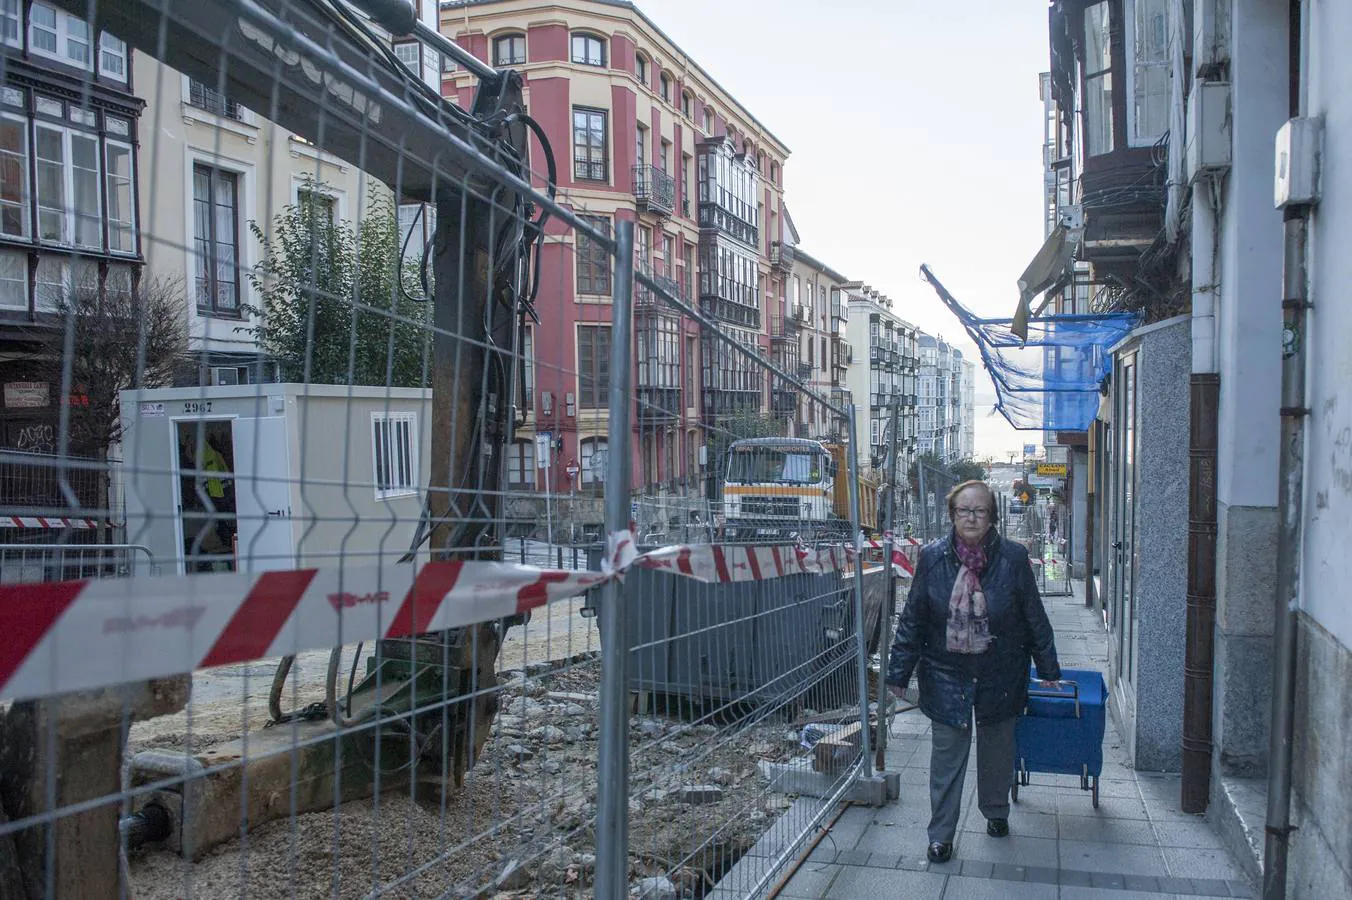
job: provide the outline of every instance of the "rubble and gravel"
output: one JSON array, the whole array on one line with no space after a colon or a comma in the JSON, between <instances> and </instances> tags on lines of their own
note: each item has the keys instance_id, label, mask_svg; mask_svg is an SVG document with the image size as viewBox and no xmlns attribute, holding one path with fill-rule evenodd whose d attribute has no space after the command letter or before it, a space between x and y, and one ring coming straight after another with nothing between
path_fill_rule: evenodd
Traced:
<instances>
[{"instance_id":1,"label":"rubble and gravel","mask_svg":"<svg viewBox=\"0 0 1352 900\"><path fill-rule=\"evenodd\" d=\"M137 900L295 897L300 898L363 897L380 888L382 897L570 898L591 896L595 854L593 835L596 807L599 658L584 652L565 665L537 662L502 675L502 701L493 734L461 790L443 797L429 788L416 797L384 791L377 797L259 825L245 837L214 849L196 864L154 847L133 854L128 864ZM633 895L674 900L701 897L725 870L760 837L790 800L770 793L757 767L761 760L782 762L800 754L799 732L773 716L756 723L713 723L643 716L631 718L630 848ZM187 734L172 722L158 730L155 721L139 724L129 748L187 748ZM212 733L195 718L191 744L196 750L239 734L241 713L209 720L220 730Z\"/></svg>"}]
</instances>

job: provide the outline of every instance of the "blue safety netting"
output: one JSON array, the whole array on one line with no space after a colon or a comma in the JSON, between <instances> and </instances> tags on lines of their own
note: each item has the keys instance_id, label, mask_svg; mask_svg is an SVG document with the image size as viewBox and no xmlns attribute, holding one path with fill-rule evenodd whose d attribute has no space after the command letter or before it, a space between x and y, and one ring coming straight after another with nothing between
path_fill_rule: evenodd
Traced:
<instances>
[{"instance_id":1,"label":"blue safety netting","mask_svg":"<svg viewBox=\"0 0 1352 900\"><path fill-rule=\"evenodd\" d=\"M997 410L1018 430L1087 431L1099 408L1102 385L1111 367L1110 349L1141 322L1136 313L1114 313L1098 315L1056 315L1029 319L1026 340L1012 332L1013 319L983 319L966 310L923 265L920 273L929 282L977 346L997 393Z\"/></svg>"}]
</instances>

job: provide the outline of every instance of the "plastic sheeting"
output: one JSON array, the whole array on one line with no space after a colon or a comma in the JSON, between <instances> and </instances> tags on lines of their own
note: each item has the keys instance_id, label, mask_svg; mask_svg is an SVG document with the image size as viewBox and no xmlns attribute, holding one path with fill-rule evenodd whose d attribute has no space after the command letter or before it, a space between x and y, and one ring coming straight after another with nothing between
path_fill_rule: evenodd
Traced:
<instances>
[{"instance_id":1,"label":"plastic sheeting","mask_svg":"<svg viewBox=\"0 0 1352 900\"><path fill-rule=\"evenodd\" d=\"M981 319L961 305L925 265L920 271L977 346L997 393L997 410L1018 430L1087 431L1100 404L1100 389L1111 368L1109 349L1138 325L1141 317L1134 313L1115 313L1099 315L1056 315L1027 320L1027 340L1013 333L1013 319Z\"/></svg>"}]
</instances>

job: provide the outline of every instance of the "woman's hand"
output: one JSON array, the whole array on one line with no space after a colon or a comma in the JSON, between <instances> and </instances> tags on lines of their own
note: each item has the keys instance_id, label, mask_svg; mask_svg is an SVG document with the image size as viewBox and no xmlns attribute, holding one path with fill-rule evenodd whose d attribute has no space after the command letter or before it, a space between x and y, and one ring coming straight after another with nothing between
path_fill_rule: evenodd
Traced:
<instances>
[{"instance_id":1,"label":"woman's hand","mask_svg":"<svg viewBox=\"0 0 1352 900\"><path fill-rule=\"evenodd\" d=\"M1063 687L1065 682L1058 680L1042 680L1040 683L1042 687L1051 689Z\"/></svg>"}]
</instances>

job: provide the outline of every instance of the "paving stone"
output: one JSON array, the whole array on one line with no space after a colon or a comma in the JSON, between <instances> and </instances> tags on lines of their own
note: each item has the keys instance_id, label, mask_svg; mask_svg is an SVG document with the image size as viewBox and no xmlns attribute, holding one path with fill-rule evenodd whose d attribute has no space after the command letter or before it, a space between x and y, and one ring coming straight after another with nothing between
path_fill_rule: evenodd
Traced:
<instances>
[{"instance_id":1,"label":"paving stone","mask_svg":"<svg viewBox=\"0 0 1352 900\"><path fill-rule=\"evenodd\" d=\"M1059 874L1058 883L1062 886L1063 890L1067 887L1088 887L1092 885L1092 873L1085 871L1078 870L1060 869Z\"/></svg>"},{"instance_id":2,"label":"paving stone","mask_svg":"<svg viewBox=\"0 0 1352 900\"><path fill-rule=\"evenodd\" d=\"M933 873L869 868L845 868L836 877L824 897L843 900L857 900L868 897L939 897L945 882L945 876Z\"/></svg>"},{"instance_id":3,"label":"paving stone","mask_svg":"<svg viewBox=\"0 0 1352 900\"><path fill-rule=\"evenodd\" d=\"M1231 897L1228 882L1220 879L1192 878L1187 879L1191 886L1191 893L1199 896L1226 897Z\"/></svg>"},{"instance_id":4,"label":"paving stone","mask_svg":"<svg viewBox=\"0 0 1352 900\"><path fill-rule=\"evenodd\" d=\"M994 863L992 867L992 873L991 878L997 880L1023 882L1026 874L1026 870L1024 866L1008 864L1009 863Z\"/></svg>"},{"instance_id":5,"label":"paving stone","mask_svg":"<svg viewBox=\"0 0 1352 900\"><path fill-rule=\"evenodd\" d=\"M1039 884L1054 885L1059 883L1059 871L1056 867L1038 866L1026 866L1025 881Z\"/></svg>"},{"instance_id":6,"label":"paving stone","mask_svg":"<svg viewBox=\"0 0 1352 900\"><path fill-rule=\"evenodd\" d=\"M1126 885L1127 889L1145 892L1159 892L1159 877L1151 875L1145 875L1127 874L1126 879Z\"/></svg>"},{"instance_id":7,"label":"paving stone","mask_svg":"<svg viewBox=\"0 0 1352 900\"><path fill-rule=\"evenodd\" d=\"M1148 820L1108 819L1089 816L1076 816L1062 815L1057 817L1059 828L1059 837L1063 839L1093 842L1152 846L1157 843L1157 832Z\"/></svg>"},{"instance_id":8,"label":"paving stone","mask_svg":"<svg viewBox=\"0 0 1352 900\"><path fill-rule=\"evenodd\" d=\"M815 864L829 864L834 862L839 851L825 839L816 846L808 857L808 862Z\"/></svg>"},{"instance_id":9,"label":"paving stone","mask_svg":"<svg viewBox=\"0 0 1352 900\"><path fill-rule=\"evenodd\" d=\"M992 873L993 863L981 860L965 859L960 861L960 872L963 876L983 878L990 878Z\"/></svg>"},{"instance_id":10,"label":"paving stone","mask_svg":"<svg viewBox=\"0 0 1352 900\"><path fill-rule=\"evenodd\" d=\"M1214 850L1221 850L1224 846L1218 834L1204 819L1199 821L1153 822L1153 827L1158 839L1160 846L1167 848L1192 848Z\"/></svg>"},{"instance_id":11,"label":"paving stone","mask_svg":"<svg viewBox=\"0 0 1352 900\"><path fill-rule=\"evenodd\" d=\"M1221 849L1212 850L1166 847L1163 851L1170 873L1184 877L1226 881L1242 879L1242 873L1226 851Z\"/></svg>"},{"instance_id":12,"label":"paving stone","mask_svg":"<svg viewBox=\"0 0 1352 900\"><path fill-rule=\"evenodd\" d=\"M839 865L846 866L863 867L868 866L871 853L869 850L851 849L840 852L836 857L835 863Z\"/></svg>"},{"instance_id":13,"label":"paving stone","mask_svg":"<svg viewBox=\"0 0 1352 900\"><path fill-rule=\"evenodd\" d=\"M839 866L833 865L817 866L810 863L799 868L790 881L780 893L779 896L796 900L816 900L827 892L832 882L843 869Z\"/></svg>"},{"instance_id":14,"label":"paving stone","mask_svg":"<svg viewBox=\"0 0 1352 900\"><path fill-rule=\"evenodd\" d=\"M979 836L970 834L964 841L962 858L1021 866L1042 866L1057 867L1059 863L1058 856L1057 840L1053 838L1037 838L1012 835L1004 839L993 839L983 833Z\"/></svg>"},{"instance_id":15,"label":"paving stone","mask_svg":"<svg viewBox=\"0 0 1352 900\"><path fill-rule=\"evenodd\" d=\"M1060 864L1062 868L1105 873L1163 876L1169 874L1159 848L1151 846L1129 845L1084 841L1070 841L1062 839L1060 843Z\"/></svg>"},{"instance_id":16,"label":"paving stone","mask_svg":"<svg viewBox=\"0 0 1352 900\"><path fill-rule=\"evenodd\" d=\"M1049 888L1046 884L1024 884L960 876L950 876L943 892L943 900L1046 900Z\"/></svg>"},{"instance_id":17,"label":"paving stone","mask_svg":"<svg viewBox=\"0 0 1352 900\"><path fill-rule=\"evenodd\" d=\"M1121 874L1097 872L1091 873L1091 883L1093 887L1117 890L1125 890L1126 886L1125 881L1126 876Z\"/></svg>"}]
</instances>

